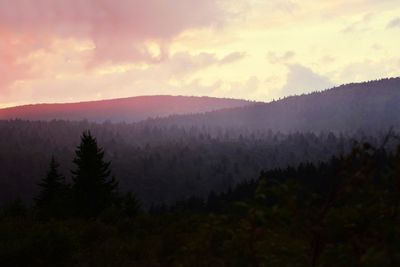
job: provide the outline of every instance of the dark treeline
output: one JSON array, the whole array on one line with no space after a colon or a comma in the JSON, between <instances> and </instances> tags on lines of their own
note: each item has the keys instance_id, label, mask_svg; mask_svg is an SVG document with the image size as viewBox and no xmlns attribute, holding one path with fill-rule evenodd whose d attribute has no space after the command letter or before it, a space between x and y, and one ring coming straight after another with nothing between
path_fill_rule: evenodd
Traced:
<instances>
[{"instance_id":1,"label":"dark treeline","mask_svg":"<svg viewBox=\"0 0 400 267\"><path fill-rule=\"evenodd\" d=\"M104 153L90 133L84 133L75 152L72 183L67 183L59 172L57 162L51 158L47 174L41 178L40 188L32 208L26 208L18 201L2 207L0 214L0 258L4 266L219 266L400 266L400 218L399 214L400 194L400 148L386 150L387 140L378 147L367 143L356 144L349 153L318 164L305 162L295 167L278 168L262 171L258 179L241 183L222 193L210 193L207 198L190 197L169 206L159 205L152 206L148 212L139 209L134 195L128 194L122 197L118 189L118 181L113 178L109 163L104 158ZM59 210L68 212L60 216Z\"/></svg>"},{"instance_id":2,"label":"dark treeline","mask_svg":"<svg viewBox=\"0 0 400 267\"><path fill-rule=\"evenodd\" d=\"M379 138L367 138L361 133L350 135L327 133L298 133L286 134L269 131L250 132L244 128L229 129L215 128L195 128L185 129L174 126L166 127L157 127L140 124L121 124L58 121L44 122L16 121L0 121L0 202L9 201L19 197L28 202L37 192L38 188L37 184L46 171L51 157L55 156L60 165L59 171L69 182L72 178L71 171L74 167L72 160L82 131L89 128L106 150L105 158L112 161L112 167L120 182L121 192L133 191L146 206L152 203L171 203L189 196L205 196L212 191L219 192L224 191L238 183L256 177L262 169L267 169L297 165L303 162L327 161L331 156L349 151L353 143L353 139L366 139L374 144L378 142Z\"/></svg>"}]
</instances>

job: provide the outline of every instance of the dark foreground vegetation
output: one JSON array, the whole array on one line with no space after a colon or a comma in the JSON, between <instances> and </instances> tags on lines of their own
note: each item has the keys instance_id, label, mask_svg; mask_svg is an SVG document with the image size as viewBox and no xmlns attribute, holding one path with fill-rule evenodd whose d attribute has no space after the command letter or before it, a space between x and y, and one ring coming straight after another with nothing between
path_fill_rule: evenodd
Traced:
<instances>
[{"instance_id":1,"label":"dark foreground vegetation","mask_svg":"<svg viewBox=\"0 0 400 267\"><path fill-rule=\"evenodd\" d=\"M119 193L117 182L110 173L109 163L104 160L104 153L90 133L85 133L75 153L73 179L67 184L58 172L56 160L51 160L48 174L41 180L41 189L32 207L27 208L19 200L2 207L0 223L0 254L1 266L400 266L400 146L395 150L385 151L384 145L377 147L364 143L356 145L348 155L335 158L320 164L304 163L295 168L274 169L262 172L258 180L244 182L224 193L211 193L206 199L191 197L170 206L156 205L146 209L140 207L134 195Z\"/></svg>"}]
</instances>

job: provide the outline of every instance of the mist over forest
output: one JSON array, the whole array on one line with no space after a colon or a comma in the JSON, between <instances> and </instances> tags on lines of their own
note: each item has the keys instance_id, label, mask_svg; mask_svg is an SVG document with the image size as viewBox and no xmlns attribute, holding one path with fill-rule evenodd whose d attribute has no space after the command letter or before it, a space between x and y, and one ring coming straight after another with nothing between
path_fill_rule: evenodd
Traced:
<instances>
[{"instance_id":1,"label":"mist over forest","mask_svg":"<svg viewBox=\"0 0 400 267\"><path fill-rule=\"evenodd\" d=\"M162 96L145 98L154 104L147 106L136 99L120 99L88 104L38 105L1 109L0 134L0 231L13 246L3 248L0 253L7 266L78 265L120 264L125 267L134 263L140 266L170 266L164 262L173 256L173 262L193 266L200 255L208 255L201 262L206 266L225 266L221 261L233 266L263 266L267 263L294 263L306 266L328 266L339 254L347 264L362 258L367 262L378 262L380 266L395 266L399 255L392 250L400 245L397 210L399 151L400 77L336 87L325 91L290 97L268 103L257 103L228 99ZM387 239L387 246L378 250L375 245ZM95 256L105 250L109 252L107 258ZM190 107L197 104L197 115ZM247 249L237 250L245 242ZM382 233L375 232L389 224ZM26 258L15 257L25 252ZM20 220L26 222L18 229ZM351 231L361 231L349 236ZM158 110L153 108L162 102ZM56 119L59 114L67 116Z\"/></svg>"},{"instance_id":2,"label":"mist over forest","mask_svg":"<svg viewBox=\"0 0 400 267\"><path fill-rule=\"evenodd\" d=\"M256 179L261 170L296 166L303 162L317 163L327 161L333 156L343 155L350 150L355 141L367 141L377 145L390 129L395 130L400 124L400 90L400 78L395 78L356 84L346 85L321 92L287 98L269 103L248 104L244 107L224 109L225 102L231 105L230 100L184 98L178 97L175 103L174 97L164 98L164 106L174 106L187 101L187 107L194 103L201 103L209 108L214 103L222 104L223 110L191 115L175 115L162 118L154 118L135 123L123 123L55 120L49 121L28 121L19 119L0 122L0 172L2 177L1 200L8 201L19 197L29 202L38 190L37 184L45 173L51 156L55 157L61 162L60 171L69 180L71 175L73 154L83 131L90 130L95 135L106 151L106 158L112 162L113 174L119 179L121 191L133 191L146 206L152 203L170 203L192 196L206 197L211 191L222 192L242 182ZM126 102L128 100L116 100L112 106L120 107L120 101ZM71 110L70 105L66 105L65 110ZM148 109L154 109L151 104ZM28 111L25 116L31 115ZM35 108L41 110L41 106Z\"/></svg>"}]
</instances>

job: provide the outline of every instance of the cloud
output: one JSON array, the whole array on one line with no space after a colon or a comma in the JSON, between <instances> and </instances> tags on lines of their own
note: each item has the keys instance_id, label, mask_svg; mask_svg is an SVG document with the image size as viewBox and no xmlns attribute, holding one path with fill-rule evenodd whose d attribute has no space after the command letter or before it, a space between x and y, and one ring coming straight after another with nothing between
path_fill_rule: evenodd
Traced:
<instances>
[{"instance_id":1,"label":"cloud","mask_svg":"<svg viewBox=\"0 0 400 267\"><path fill-rule=\"evenodd\" d=\"M29 50L26 43L29 40L24 40L23 39L24 43L20 42L20 43L16 42L9 38L10 37L0 30L0 95L8 93L6 90L9 84L18 79L23 78L28 76L29 68L25 63L19 62L16 60L19 56L19 52Z\"/></svg>"},{"instance_id":2,"label":"cloud","mask_svg":"<svg viewBox=\"0 0 400 267\"><path fill-rule=\"evenodd\" d=\"M259 88L260 84L260 80L256 76L252 76L247 79L248 80L236 82L232 82L229 84L230 88L230 94L235 95L239 95L242 97L248 96L255 92Z\"/></svg>"},{"instance_id":3,"label":"cloud","mask_svg":"<svg viewBox=\"0 0 400 267\"><path fill-rule=\"evenodd\" d=\"M400 28L400 16L399 18L395 18L390 21L387 26L387 29L398 28Z\"/></svg>"},{"instance_id":4,"label":"cloud","mask_svg":"<svg viewBox=\"0 0 400 267\"><path fill-rule=\"evenodd\" d=\"M192 55L186 52L180 52L175 54L160 66L170 70L172 76L177 76L191 74L200 70L216 65L223 65L230 64L239 60L245 57L245 53L241 52L233 52L226 55L220 58L214 53L201 53L196 55Z\"/></svg>"},{"instance_id":5,"label":"cloud","mask_svg":"<svg viewBox=\"0 0 400 267\"><path fill-rule=\"evenodd\" d=\"M219 80L213 83L211 87L207 88L209 89L208 94L213 96L220 97L230 97L235 98L250 99L259 96L258 92L261 82L257 76L250 76L250 77L234 81L224 80Z\"/></svg>"},{"instance_id":6,"label":"cloud","mask_svg":"<svg viewBox=\"0 0 400 267\"><path fill-rule=\"evenodd\" d=\"M218 62L221 64L229 64L240 60L246 57L246 53L242 52L233 52L227 55Z\"/></svg>"},{"instance_id":7,"label":"cloud","mask_svg":"<svg viewBox=\"0 0 400 267\"><path fill-rule=\"evenodd\" d=\"M336 58L331 55L326 55L324 56L320 59L320 61L321 63L326 64L333 64L336 60Z\"/></svg>"},{"instance_id":8,"label":"cloud","mask_svg":"<svg viewBox=\"0 0 400 267\"><path fill-rule=\"evenodd\" d=\"M235 84L236 88L235 89L233 85L231 85L232 89L232 91L230 95L238 96L242 98L248 99L250 95L251 96L254 96L259 88L261 83L258 77L254 76L253 76L251 77L250 77L245 81L241 84Z\"/></svg>"},{"instance_id":9,"label":"cloud","mask_svg":"<svg viewBox=\"0 0 400 267\"><path fill-rule=\"evenodd\" d=\"M98 96L107 98L133 95L166 93L189 94L197 90L210 90L204 93L222 96L238 95L261 99L280 96L281 90L285 94L301 93L301 87L309 90L320 89L314 84L332 84L330 80L341 83L399 74L399 51L396 46L400 39L392 31L398 29L398 0L359 0L349 1L273 0L269 1L251 0L230 1L226 0L55 0L0 0L0 103L22 103L50 101L88 100ZM347 27L357 35L343 34L340 30ZM252 75L261 79L257 87L255 78L246 84ZM380 44L381 50L371 50L374 44ZM275 77L273 81L265 82L266 76ZM316 82L303 82L303 76ZM319 74L329 76L331 80L327 79ZM296 74L301 80L295 81ZM386 26L394 30L384 30ZM252 91L245 88L257 88ZM285 91L281 88L286 84Z\"/></svg>"},{"instance_id":10,"label":"cloud","mask_svg":"<svg viewBox=\"0 0 400 267\"><path fill-rule=\"evenodd\" d=\"M4 28L21 33L44 36L49 35L58 35L78 37L91 37L96 40L108 37L112 35L133 40L156 39L168 39L187 29L208 26L221 22L222 11L215 0L174 0L173 2L160 0L39 0L32 1L20 0L0 0L0 25Z\"/></svg>"},{"instance_id":11,"label":"cloud","mask_svg":"<svg viewBox=\"0 0 400 267\"><path fill-rule=\"evenodd\" d=\"M351 62L347 65L343 66L338 74L338 79L344 82L364 81L367 80L379 79L385 77L396 77L400 75L400 57L394 57L379 59L367 59L360 61Z\"/></svg>"},{"instance_id":12,"label":"cloud","mask_svg":"<svg viewBox=\"0 0 400 267\"><path fill-rule=\"evenodd\" d=\"M351 33L358 32L367 31L370 29L369 26L370 22L373 20L374 16L372 13L367 13L360 19L357 20L353 22L349 25L343 29L342 28L341 32L346 33Z\"/></svg>"},{"instance_id":13,"label":"cloud","mask_svg":"<svg viewBox=\"0 0 400 267\"><path fill-rule=\"evenodd\" d=\"M93 67L106 63L120 63L135 62L158 63L168 57L169 49L169 44L173 39L184 31L209 27L218 27L223 24L228 15L221 7L218 0L176 0L172 1L158 0L39 0L33 1L21 0L0 0L0 70L6 71L7 76L3 71L0 80L0 87L19 79L26 77L30 70L30 66L21 62L37 51L50 51L53 40L64 40L73 39L92 43L92 54L86 58L88 66ZM159 53L153 54L152 48L156 47Z\"/></svg>"},{"instance_id":14,"label":"cloud","mask_svg":"<svg viewBox=\"0 0 400 267\"><path fill-rule=\"evenodd\" d=\"M174 94L211 95L220 96L217 91L221 82L209 80L205 83L202 75L196 75L207 68L216 67L221 68L239 60L245 55L240 52L235 52L219 55L212 53L198 53L180 52L173 54L158 64L146 66L131 64L116 65L112 64L105 64L91 71L85 71L81 53L71 53L72 47L77 44L72 41L62 46L69 48L59 50L55 44L51 49L56 53L40 55L40 59L44 66L37 71L46 73L39 79L33 79L10 86L10 93L5 99L10 102L30 103L26 99L35 102L51 102L70 101L87 100L105 98L114 98L124 96L156 94Z\"/></svg>"},{"instance_id":15,"label":"cloud","mask_svg":"<svg viewBox=\"0 0 400 267\"><path fill-rule=\"evenodd\" d=\"M316 73L311 69L299 64L291 64L287 66L289 71L287 75L286 83L281 90L283 96L301 94L330 88L334 85L327 77L320 75Z\"/></svg>"},{"instance_id":16,"label":"cloud","mask_svg":"<svg viewBox=\"0 0 400 267\"><path fill-rule=\"evenodd\" d=\"M280 1L276 2L276 7L281 10L289 13L293 13L297 10L300 9L300 5L294 1L287 0L285 1Z\"/></svg>"},{"instance_id":17,"label":"cloud","mask_svg":"<svg viewBox=\"0 0 400 267\"><path fill-rule=\"evenodd\" d=\"M192 55L186 52L180 52L175 54L166 62L162 65L167 65L172 74L177 76L192 73L218 63L218 59L215 54L211 53L201 53L196 55Z\"/></svg>"},{"instance_id":18,"label":"cloud","mask_svg":"<svg viewBox=\"0 0 400 267\"><path fill-rule=\"evenodd\" d=\"M287 62L295 57L295 52L291 51L288 51L282 54L278 54L274 52L269 52L267 55L267 60L272 64L283 63L287 63Z\"/></svg>"}]
</instances>

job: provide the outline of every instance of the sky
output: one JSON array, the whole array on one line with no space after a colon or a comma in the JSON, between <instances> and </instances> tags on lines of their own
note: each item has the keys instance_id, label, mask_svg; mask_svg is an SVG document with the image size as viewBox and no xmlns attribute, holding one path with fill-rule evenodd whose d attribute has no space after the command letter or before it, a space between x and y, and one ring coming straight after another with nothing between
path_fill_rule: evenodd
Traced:
<instances>
[{"instance_id":1,"label":"sky","mask_svg":"<svg viewBox=\"0 0 400 267\"><path fill-rule=\"evenodd\" d=\"M0 107L5 107L33 103L73 102L144 95L178 95L223 97L265 101L329 88L341 84L400 76L400 0L173 0L0 0Z\"/></svg>"}]
</instances>

